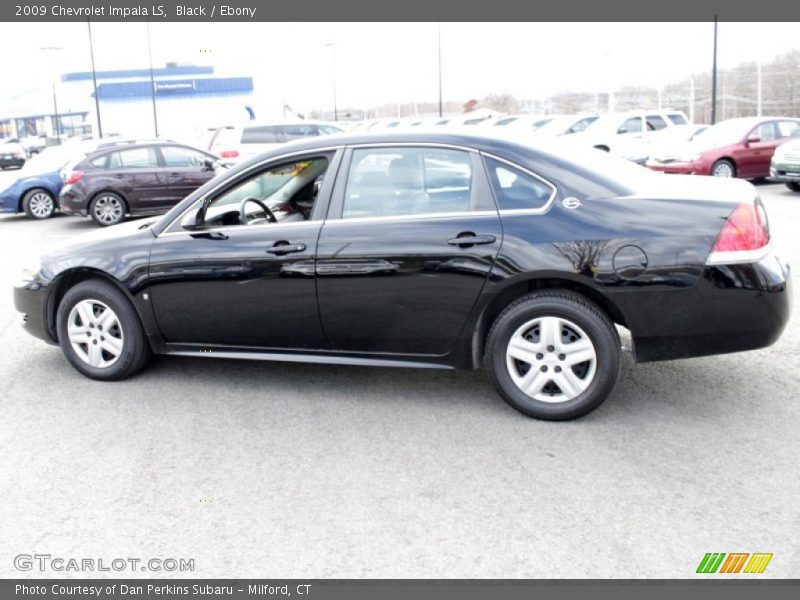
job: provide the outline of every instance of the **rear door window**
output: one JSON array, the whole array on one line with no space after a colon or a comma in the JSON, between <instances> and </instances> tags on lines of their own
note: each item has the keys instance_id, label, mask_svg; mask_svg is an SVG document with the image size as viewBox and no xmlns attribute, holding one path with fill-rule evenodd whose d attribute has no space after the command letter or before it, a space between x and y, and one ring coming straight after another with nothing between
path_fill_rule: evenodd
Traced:
<instances>
[{"instance_id":1,"label":"rear door window","mask_svg":"<svg viewBox=\"0 0 800 600\"><path fill-rule=\"evenodd\" d=\"M109 165L109 169L155 168L159 168L158 158L154 147L142 147L123 150L110 154Z\"/></svg>"},{"instance_id":2,"label":"rear door window","mask_svg":"<svg viewBox=\"0 0 800 600\"><path fill-rule=\"evenodd\" d=\"M671 113L667 115L669 119L673 124L678 125L683 125L687 124L687 120L682 114L678 113Z\"/></svg>"},{"instance_id":3,"label":"rear door window","mask_svg":"<svg viewBox=\"0 0 800 600\"><path fill-rule=\"evenodd\" d=\"M646 120L648 126L648 130L652 131L656 131L667 128L667 124L663 118L659 115L647 115Z\"/></svg>"},{"instance_id":4,"label":"rear door window","mask_svg":"<svg viewBox=\"0 0 800 600\"><path fill-rule=\"evenodd\" d=\"M779 137L783 138L800 137L800 122L794 121L779 121L777 124L778 131L779 133Z\"/></svg>"}]
</instances>

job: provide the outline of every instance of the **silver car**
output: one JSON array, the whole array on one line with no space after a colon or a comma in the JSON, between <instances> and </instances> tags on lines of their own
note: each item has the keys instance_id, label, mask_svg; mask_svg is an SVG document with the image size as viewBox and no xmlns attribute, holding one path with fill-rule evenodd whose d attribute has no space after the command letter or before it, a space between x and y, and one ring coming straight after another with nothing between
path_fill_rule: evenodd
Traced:
<instances>
[{"instance_id":1,"label":"silver car","mask_svg":"<svg viewBox=\"0 0 800 600\"><path fill-rule=\"evenodd\" d=\"M770 169L770 178L777 181L784 182L789 189L794 192L800 192L800 138L780 145L775 151L772 158Z\"/></svg>"}]
</instances>

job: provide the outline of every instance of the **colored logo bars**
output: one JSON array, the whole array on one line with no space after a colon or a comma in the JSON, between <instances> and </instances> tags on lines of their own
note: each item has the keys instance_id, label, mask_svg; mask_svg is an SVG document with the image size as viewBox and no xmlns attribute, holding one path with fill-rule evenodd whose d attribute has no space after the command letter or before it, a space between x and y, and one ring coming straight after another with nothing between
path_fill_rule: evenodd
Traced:
<instances>
[{"instance_id":1,"label":"colored logo bars","mask_svg":"<svg viewBox=\"0 0 800 600\"><path fill-rule=\"evenodd\" d=\"M774 555L770 553L706 553L696 570L697 573L710 574L716 573L723 574L731 574L743 572L748 574L763 573Z\"/></svg>"}]
</instances>

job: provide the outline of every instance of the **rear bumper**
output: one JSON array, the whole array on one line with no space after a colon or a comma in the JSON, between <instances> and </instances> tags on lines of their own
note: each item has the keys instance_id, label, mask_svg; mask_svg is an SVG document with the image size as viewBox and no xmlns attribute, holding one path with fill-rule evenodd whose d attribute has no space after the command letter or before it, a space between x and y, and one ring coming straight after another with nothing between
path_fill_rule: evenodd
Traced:
<instances>
[{"instance_id":1,"label":"rear bumper","mask_svg":"<svg viewBox=\"0 0 800 600\"><path fill-rule=\"evenodd\" d=\"M700 282L688 289L660 294L649 310L640 310L649 304L645 298L638 298L637 322L629 323L633 338L636 361L644 362L729 353L756 349L771 345L780 337L790 317L792 298L790 268L772 253L757 262L708 266Z\"/></svg>"},{"instance_id":2,"label":"rear bumper","mask_svg":"<svg viewBox=\"0 0 800 600\"><path fill-rule=\"evenodd\" d=\"M48 287L35 283L30 283L15 287L13 292L15 309L21 314L23 328L30 334L51 344L56 344L55 340L49 329L47 315Z\"/></svg>"}]
</instances>

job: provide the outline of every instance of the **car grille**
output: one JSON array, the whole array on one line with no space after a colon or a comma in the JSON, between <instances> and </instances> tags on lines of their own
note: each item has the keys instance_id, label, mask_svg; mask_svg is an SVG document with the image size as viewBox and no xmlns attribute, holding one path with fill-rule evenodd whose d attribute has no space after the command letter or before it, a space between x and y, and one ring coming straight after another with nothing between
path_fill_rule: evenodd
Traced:
<instances>
[{"instance_id":1,"label":"car grille","mask_svg":"<svg viewBox=\"0 0 800 600\"><path fill-rule=\"evenodd\" d=\"M787 152L784 156L784 160L792 162L800 162L800 150L795 150L797 151L791 151Z\"/></svg>"}]
</instances>

